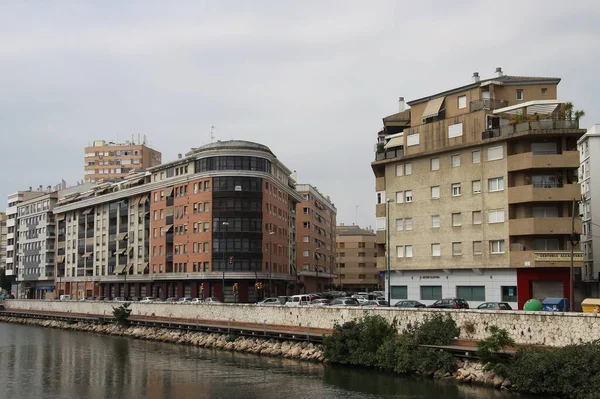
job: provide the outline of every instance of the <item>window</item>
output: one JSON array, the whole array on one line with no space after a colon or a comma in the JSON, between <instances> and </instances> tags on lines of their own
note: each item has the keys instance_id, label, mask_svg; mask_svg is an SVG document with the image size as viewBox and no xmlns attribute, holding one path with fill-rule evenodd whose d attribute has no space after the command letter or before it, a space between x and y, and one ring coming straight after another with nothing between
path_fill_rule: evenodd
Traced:
<instances>
[{"instance_id":1,"label":"window","mask_svg":"<svg viewBox=\"0 0 600 399\"><path fill-rule=\"evenodd\" d=\"M404 202L404 192L402 191L398 191L400 192L396 192L396 203L398 203L399 204Z\"/></svg>"},{"instance_id":2,"label":"window","mask_svg":"<svg viewBox=\"0 0 600 399\"><path fill-rule=\"evenodd\" d=\"M409 190L405 191L405 202L407 203L411 203L413 199L412 192L412 190Z\"/></svg>"},{"instance_id":3,"label":"window","mask_svg":"<svg viewBox=\"0 0 600 399\"><path fill-rule=\"evenodd\" d=\"M481 153L481 151L479 150L476 150L472 151L472 163L475 164L480 163Z\"/></svg>"},{"instance_id":4,"label":"window","mask_svg":"<svg viewBox=\"0 0 600 399\"><path fill-rule=\"evenodd\" d=\"M505 252L505 249L504 240L491 240L490 243L490 253L495 254L501 254Z\"/></svg>"},{"instance_id":5,"label":"window","mask_svg":"<svg viewBox=\"0 0 600 399\"><path fill-rule=\"evenodd\" d=\"M376 193L377 197L377 204L381 204L386 202L385 195L385 191L380 191Z\"/></svg>"},{"instance_id":6,"label":"window","mask_svg":"<svg viewBox=\"0 0 600 399\"><path fill-rule=\"evenodd\" d=\"M462 243L460 242L453 242L452 245L452 255L454 256L458 256L462 255Z\"/></svg>"},{"instance_id":7,"label":"window","mask_svg":"<svg viewBox=\"0 0 600 399\"><path fill-rule=\"evenodd\" d=\"M472 214L472 224L474 225L478 225L482 224L482 212L480 211L473 211Z\"/></svg>"},{"instance_id":8,"label":"window","mask_svg":"<svg viewBox=\"0 0 600 399\"><path fill-rule=\"evenodd\" d=\"M412 163L406 163L404 166L404 174L407 175L407 176L412 174Z\"/></svg>"},{"instance_id":9,"label":"window","mask_svg":"<svg viewBox=\"0 0 600 399\"><path fill-rule=\"evenodd\" d=\"M490 147L487 150L487 160L490 161L498 160L503 159L503 147L501 144L500 146Z\"/></svg>"},{"instance_id":10,"label":"window","mask_svg":"<svg viewBox=\"0 0 600 399\"><path fill-rule=\"evenodd\" d=\"M413 254L413 249L412 245L406 245L405 248L405 257L410 258L412 258Z\"/></svg>"},{"instance_id":11,"label":"window","mask_svg":"<svg viewBox=\"0 0 600 399\"><path fill-rule=\"evenodd\" d=\"M306 235L304 235L303 238L303 242L307 243L310 242L310 236Z\"/></svg>"},{"instance_id":12,"label":"window","mask_svg":"<svg viewBox=\"0 0 600 399\"><path fill-rule=\"evenodd\" d=\"M409 231L412 230L413 225L412 220L412 218L405 218L404 223L405 230Z\"/></svg>"},{"instance_id":13,"label":"window","mask_svg":"<svg viewBox=\"0 0 600 399\"><path fill-rule=\"evenodd\" d=\"M407 141L407 147L419 145L419 135L417 132L416 134L408 135L407 138L406 143Z\"/></svg>"},{"instance_id":14,"label":"window","mask_svg":"<svg viewBox=\"0 0 600 399\"><path fill-rule=\"evenodd\" d=\"M434 243L432 244L431 245L431 252L432 256L437 257L439 257L441 252L440 245L439 243Z\"/></svg>"},{"instance_id":15,"label":"window","mask_svg":"<svg viewBox=\"0 0 600 399\"><path fill-rule=\"evenodd\" d=\"M456 286L456 293L457 297L465 299L467 301L481 301L481 302L485 301L485 286Z\"/></svg>"},{"instance_id":16,"label":"window","mask_svg":"<svg viewBox=\"0 0 600 399\"><path fill-rule=\"evenodd\" d=\"M431 158L430 161L430 167L431 171L435 171L439 170L439 158L435 157L437 158Z\"/></svg>"},{"instance_id":17,"label":"window","mask_svg":"<svg viewBox=\"0 0 600 399\"><path fill-rule=\"evenodd\" d=\"M439 215L432 215L431 218L431 227L434 228L439 228L440 226L440 219Z\"/></svg>"},{"instance_id":18,"label":"window","mask_svg":"<svg viewBox=\"0 0 600 399\"><path fill-rule=\"evenodd\" d=\"M408 299L407 290L407 286L391 286L390 289L390 298L393 299L399 299L397 300L404 299Z\"/></svg>"},{"instance_id":19,"label":"window","mask_svg":"<svg viewBox=\"0 0 600 399\"><path fill-rule=\"evenodd\" d=\"M396 219L396 231L403 231L404 229L404 219Z\"/></svg>"},{"instance_id":20,"label":"window","mask_svg":"<svg viewBox=\"0 0 600 399\"><path fill-rule=\"evenodd\" d=\"M560 250L560 246L559 241L558 239L534 239L533 242L533 249L536 250L541 251L545 251Z\"/></svg>"},{"instance_id":21,"label":"window","mask_svg":"<svg viewBox=\"0 0 600 399\"><path fill-rule=\"evenodd\" d=\"M461 213L452 213L452 226L459 227L457 226L461 226L462 222Z\"/></svg>"},{"instance_id":22,"label":"window","mask_svg":"<svg viewBox=\"0 0 600 399\"><path fill-rule=\"evenodd\" d=\"M404 166L403 164L399 164L397 165L396 166L396 176L403 176L404 174Z\"/></svg>"},{"instance_id":23,"label":"window","mask_svg":"<svg viewBox=\"0 0 600 399\"><path fill-rule=\"evenodd\" d=\"M420 288L421 300L437 300L442 299L442 287L440 286L421 286Z\"/></svg>"},{"instance_id":24,"label":"window","mask_svg":"<svg viewBox=\"0 0 600 399\"><path fill-rule=\"evenodd\" d=\"M504 189L504 178L502 177L495 177L497 178L492 178L488 179L488 191L490 192L503 191Z\"/></svg>"},{"instance_id":25,"label":"window","mask_svg":"<svg viewBox=\"0 0 600 399\"><path fill-rule=\"evenodd\" d=\"M451 156L451 166L454 167L459 167L460 165L460 154L455 154Z\"/></svg>"},{"instance_id":26,"label":"window","mask_svg":"<svg viewBox=\"0 0 600 399\"><path fill-rule=\"evenodd\" d=\"M463 126L462 122L457 124L451 125L448 126L448 138L452 138L459 137L463 135Z\"/></svg>"},{"instance_id":27,"label":"window","mask_svg":"<svg viewBox=\"0 0 600 399\"><path fill-rule=\"evenodd\" d=\"M303 257L309 257L310 255L310 251L308 250L303 250Z\"/></svg>"},{"instance_id":28,"label":"window","mask_svg":"<svg viewBox=\"0 0 600 399\"><path fill-rule=\"evenodd\" d=\"M458 97L458 109L463 109L467 107L466 95L463 95Z\"/></svg>"},{"instance_id":29,"label":"window","mask_svg":"<svg viewBox=\"0 0 600 399\"><path fill-rule=\"evenodd\" d=\"M558 208L556 207L533 207L533 217L540 218L554 218L559 217L558 214Z\"/></svg>"},{"instance_id":30,"label":"window","mask_svg":"<svg viewBox=\"0 0 600 399\"><path fill-rule=\"evenodd\" d=\"M396 246L397 254L397 258L403 258L405 253L404 248L404 246Z\"/></svg>"},{"instance_id":31,"label":"window","mask_svg":"<svg viewBox=\"0 0 600 399\"><path fill-rule=\"evenodd\" d=\"M461 194L461 184L459 183L455 183L451 185L452 191L452 196L460 196Z\"/></svg>"},{"instance_id":32,"label":"window","mask_svg":"<svg viewBox=\"0 0 600 399\"><path fill-rule=\"evenodd\" d=\"M504 221L504 210L500 209L496 210L489 210L488 213L488 223L503 223Z\"/></svg>"},{"instance_id":33,"label":"window","mask_svg":"<svg viewBox=\"0 0 600 399\"><path fill-rule=\"evenodd\" d=\"M547 88L541 88L541 94L542 96L546 96L547 94Z\"/></svg>"},{"instance_id":34,"label":"window","mask_svg":"<svg viewBox=\"0 0 600 399\"><path fill-rule=\"evenodd\" d=\"M431 198L434 199L439 199L440 197L440 187L438 186L435 186L431 187Z\"/></svg>"},{"instance_id":35,"label":"window","mask_svg":"<svg viewBox=\"0 0 600 399\"><path fill-rule=\"evenodd\" d=\"M483 253L483 246L482 241L473 241L473 255L482 255Z\"/></svg>"},{"instance_id":36,"label":"window","mask_svg":"<svg viewBox=\"0 0 600 399\"><path fill-rule=\"evenodd\" d=\"M385 230L386 230L386 217L378 217L376 220L376 228L378 231Z\"/></svg>"},{"instance_id":37,"label":"window","mask_svg":"<svg viewBox=\"0 0 600 399\"><path fill-rule=\"evenodd\" d=\"M502 301L507 302L516 302L518 301L517 296L517 287L515 286L501 286Z\"/></svg>"},{"instance_id":38,"label":"window","mask_svg":"<svg viewBox=\"0 0 600 399\"><path fill-rule=\"evenodd\" d=\"M475 180L473 181L472 182L472 193L475 194L480 194L481 192L481 180Z\"/></svg>"},{"instance_id":39,"label":"window","mask_svg":"<svg viewBox=\"0 0 600 399\"><path fill-rule=\"evenodd\" d=\"M524 99L523 90L524 89L517 89L516 92L516 100L522 100Z\"/></svg>"}]
</instances>

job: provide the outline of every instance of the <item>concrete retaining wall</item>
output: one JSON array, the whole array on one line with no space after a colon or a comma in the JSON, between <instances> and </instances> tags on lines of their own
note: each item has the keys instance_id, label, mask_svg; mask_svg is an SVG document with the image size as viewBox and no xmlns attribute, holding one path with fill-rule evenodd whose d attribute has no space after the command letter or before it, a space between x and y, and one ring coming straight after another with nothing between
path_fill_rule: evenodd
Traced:
<instances>
[{"instance_id":1,"label":"concrete retaining wall","mask_svg":"<svg viewBox=\"0 0 600 399\"><path fill-rule=\"evenodd\" d=\"M415 309L334 307L304 307L262 306L243 304L179 304L157 303L132 303L132 314L162 317L185 318L192 320L210 320L273 324L317 328L332 328L335 322L341 323L358 318L368 313L380 315L390 321L397 318L400 331L408 324L422 321L429 315L435 312L444 312L454 318L461 329L461 339L481 339L488 336L487 327L493 325L506 329L517 343L558 346L591 341L600 339L600 316L594 314L505 311ZM7 311L28 310L112 315L112 307L119 304L112 302L92 302L25 300L9 300L4 303Z\"/></svg>"}]
</instances>

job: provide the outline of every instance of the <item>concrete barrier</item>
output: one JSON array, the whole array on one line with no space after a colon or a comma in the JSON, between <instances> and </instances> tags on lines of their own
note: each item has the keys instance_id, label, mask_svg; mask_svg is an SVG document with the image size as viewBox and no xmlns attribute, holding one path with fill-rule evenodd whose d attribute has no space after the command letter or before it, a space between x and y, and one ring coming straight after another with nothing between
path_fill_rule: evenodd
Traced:
<instances>
[{"instance_id":1,"label":"concrete barrier","mask_svg":"<svg viewBox=\"0 0 600 399\"><path fill-rule=\"evenodd\" d=\"M377 314L390 321L397 319L399 331L411 323L422 322L427 316L437 312L443 312L450 315L461 329L461 339L482 339L488 336L488 327L494 325L507 330L516 343L555 346L562 346L600 339L600 316L593 314L575 313L465 310L413 309L383 308L262 306L247 304L213 304L137 303L133 302L131 308L134 315L168 318L183 318L191 320L207 320L228 321L330 329L336 323L341 323L359 318L366 314ZM29 310L47 312L60 312L102 315L112 315L112 307L120 304L115 302L93 301L81 301L8 300L4 303L7 311Z\"/></svg>"}]
</instances>

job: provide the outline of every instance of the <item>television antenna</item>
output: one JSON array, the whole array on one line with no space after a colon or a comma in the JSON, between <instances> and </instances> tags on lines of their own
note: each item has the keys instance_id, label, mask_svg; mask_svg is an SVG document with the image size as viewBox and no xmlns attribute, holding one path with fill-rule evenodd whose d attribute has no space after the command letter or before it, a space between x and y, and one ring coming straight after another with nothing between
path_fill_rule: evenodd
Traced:
<instances>
[{"instance_id":1,"label":"television antenna","mask_svg":"<svg viewBox=\"0 0 600 399\"><path fill-rule=\"evenodd\" d=\"M214 139L214 129L216 128L215 126L211 126L210 135L211 143L213 143Z\"/></svg>"}]
</instances>

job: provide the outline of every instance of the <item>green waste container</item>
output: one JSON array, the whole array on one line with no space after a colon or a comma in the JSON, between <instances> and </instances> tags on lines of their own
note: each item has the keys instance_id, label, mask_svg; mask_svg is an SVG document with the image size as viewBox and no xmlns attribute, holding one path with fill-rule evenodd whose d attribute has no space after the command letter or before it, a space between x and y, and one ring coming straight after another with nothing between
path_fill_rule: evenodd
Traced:
<instances>
[{"instance_id":1,"label":"green waste container","mask_svg":"<svg viewBox=\"0 0 600 399\"><path fill-rule=\"evenodd\" d=\"M529 299L525 304L523 308L524 311L541 311L543 310L543 306L541 302L539 300L535 299Z\"/></svg>"}]
</instances>

